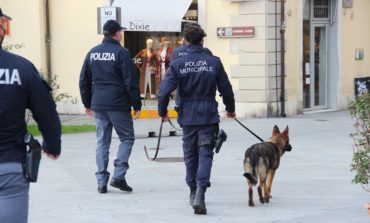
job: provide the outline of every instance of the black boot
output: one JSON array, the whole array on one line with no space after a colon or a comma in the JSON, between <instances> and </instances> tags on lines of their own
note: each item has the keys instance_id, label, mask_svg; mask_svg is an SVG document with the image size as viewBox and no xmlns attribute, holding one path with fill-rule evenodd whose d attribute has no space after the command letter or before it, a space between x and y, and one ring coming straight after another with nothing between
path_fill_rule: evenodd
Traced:
<instances>
[{"instance_id":1,"label":"black boot","mask_svg":"<svg viewBox=\"0 0 370 223\"><path fill-rule=\"evenodd\" d=\"M194 214L198 214L205 215L207 214L207 211L205 203L205 196L206 188L202 187L198 187L196 190L196 191L193 204Z\"/></svg>"},{"instance_id":2,"label":"black boot","mask_svg":"<svg viewBox=\"0 0 370 223\"><path fill-rule=\"evenodd\" d=\"M190 188L189 203L190 206L194 205L193 204L196 191L196 188Z\"/></svg>"}]
</instances>

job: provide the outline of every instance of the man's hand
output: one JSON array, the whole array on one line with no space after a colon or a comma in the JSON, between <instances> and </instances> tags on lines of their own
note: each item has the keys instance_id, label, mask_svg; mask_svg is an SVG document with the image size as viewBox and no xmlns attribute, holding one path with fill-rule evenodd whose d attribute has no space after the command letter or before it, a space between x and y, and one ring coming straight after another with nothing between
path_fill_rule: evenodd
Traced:
<instances>
[{"instance_id":1,"label":"man's hand","mask_svg":"<svg viewBox=\"0 0 370 223\"><path fill-rule=\"evenodd\" d=\"M90 117L94 116L93 115L93 111L91 109L87 108L85 108L85 113Z\"/></svg>"},{"instance_id":2,"label":"man's hand","mask_svg":"<svg viewBox=\"0 0 370 223\"><path fill-rule=\"evenodd\" d=\"M236 117L236 113L235 112L229 113L231 112L227 112L226 115L228 118L235 118Z\"/></svg>"},{"instance_id":3,"label":"man's hand","mask_svg":"<svg viewBox=\"0 0 370 223\"><path fill-rule=\"evenodd\" d=\"M167 122L169 119L170 118L166 115L165 117L161 117L161 121L163 122Z\"/></svg>"},{"instance_id":4,"label":"man's hand","mask_svg":"<svg viewBox=\"0 0 370 223\"><path fill-rule=\"evenodd\" d=\"M46 155L49 159L53 160L57 160L59 157L59 155L53 155L46 152L43 152L45 156Z\"/></svg>"},{"instance_id":5,"label":"man's hand","mask_svg":"<svg viewBox=\"0 0 370 223\"><path fill-rule=\"evenodd\" d=\"M140 109L139 111L134 110L133 120L134 119L135 120L139 118L141 113Z\"/></svg>"}]
</instances>

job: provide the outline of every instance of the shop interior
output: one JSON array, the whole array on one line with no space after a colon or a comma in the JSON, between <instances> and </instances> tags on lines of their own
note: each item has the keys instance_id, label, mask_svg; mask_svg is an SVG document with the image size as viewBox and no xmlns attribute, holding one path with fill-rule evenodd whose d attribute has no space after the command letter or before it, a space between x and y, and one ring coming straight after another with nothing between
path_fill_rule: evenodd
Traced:
<instances>
[{"instance_id":1,"label":"shop interior","mask_svg":"<svg viewBox=\"0 0 370 223\"><path fill-rule=\"evenodd\" d=\"M181 32L154 32L132 31L126 31L124 34L124 45L131 53L133 57L133 60L138 69L140 84L141 97L145 100L156 100L159 90L159 85L161 81L165 76L168 68L171 61L173 49L175 49L183 43L183 38ZM193 23L198 21L198 4L197 0L193 0L193 1L184 17L181 25L182 29L188 23Z\"/></svg>"}]
</instances>

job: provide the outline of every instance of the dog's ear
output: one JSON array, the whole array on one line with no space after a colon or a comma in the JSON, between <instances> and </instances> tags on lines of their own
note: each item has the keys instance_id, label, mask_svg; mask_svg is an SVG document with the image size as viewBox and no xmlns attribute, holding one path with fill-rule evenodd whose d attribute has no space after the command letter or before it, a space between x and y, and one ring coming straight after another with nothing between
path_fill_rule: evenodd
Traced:
<instances>
[{"instance_id":1,"label":"dog's ear","mask_svg":"<svg viewBox=\"0 0 370 223\"><path fill-rule=\"evenodd\" d=\"M281 133L280 132L279 128L275 125L273 129L272 135L276 135Z\"/></svg>"},{"instance_id":2,"label":"dog's ear","mask_svg":"<svg viewBox=\"0 0 370 223\"><path fill-rule=\"evenodd\" d=\"M282 134L286 136L290 135L289 134L289 127L287 126L283 132Z\"/></svg>"}]
</instances>

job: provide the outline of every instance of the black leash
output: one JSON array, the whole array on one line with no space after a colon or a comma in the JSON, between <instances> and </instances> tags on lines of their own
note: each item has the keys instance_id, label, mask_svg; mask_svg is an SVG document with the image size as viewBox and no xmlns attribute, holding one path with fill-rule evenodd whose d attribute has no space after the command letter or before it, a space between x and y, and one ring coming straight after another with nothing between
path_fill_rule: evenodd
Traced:
<instances>
[{"instance_id":1,"label":"black leash","mask_svg":"<svg viewBox=\"0 0 370 223\"><path fill-rule=\"evenodd\" d=\"M180 129L174 126L170 119L168 121L171 126L176 130L178 131L182 131L182 129Z\"/></svg>"},{"instance_id":2,"label":"black leash","mask_svg":"<svg viewBox=\"0 0 370 223\"><path fill-rule=\"evenodd\" d=\"M156 159L160 148L160 144L161 138L162 133L163 121L161 121L159 133L158 139L157 146L155 154L156 155L152 158L150 158L147 150L146 146L144 146L144 149L147 159L153 161Z\"/></svg>"},{"instance_id":3,"label":"black leash","mask_svg":"<svg viewBox=\"0 0 370 223\"><path fill-rule=\"evenodd\" d=\"M236 121L243 127L248 131L254 136L260 140L261 142L265 141L257 135L252 131L249 129L236 118L234 118L235 120Z\"/></svg>"}]
</instances>

